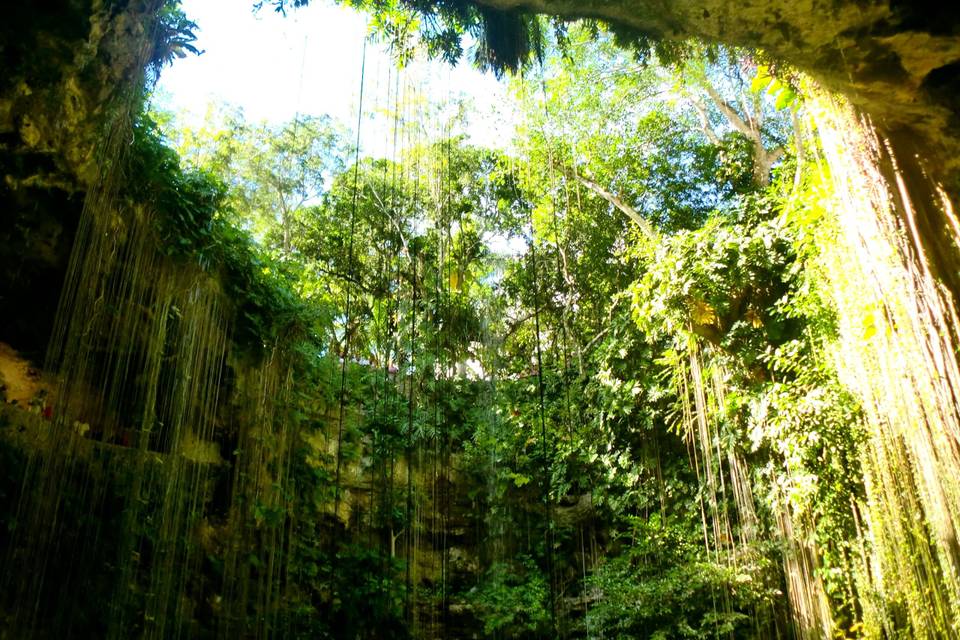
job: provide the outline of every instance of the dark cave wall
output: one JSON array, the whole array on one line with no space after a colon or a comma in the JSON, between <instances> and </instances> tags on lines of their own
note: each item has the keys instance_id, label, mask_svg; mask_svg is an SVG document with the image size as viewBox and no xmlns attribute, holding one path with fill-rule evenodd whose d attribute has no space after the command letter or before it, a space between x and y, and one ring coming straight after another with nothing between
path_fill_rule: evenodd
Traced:
<instances>
[{"instance_id":1,"label":"dark cave wall","mask_svg":"<svg viewBox=\"0 0 960 640\"><path fill-rule=\"evenodd\" d=\"M18 154L0 146L0 170L4 179L0 186L0 281L0 342L11 344L26 357L36 362L42 361L51 331L77 225L83 205L83 194L68 186L44 184L31 178L41 172L46 172L51 164L49 157L43 154Z\"/></svg>"},{"instance_id":2,"label":"dark cave wall","mask_svg":"<svg viewBox=\"0 0 960 640\"><path fill-rule=\"evenodd\" d=\"M101 173L96 154L106 134L117 126L117 117L139 99L145 63L153 46L152 26L161 3L157 0L91 0L49 0L15 8L0 35L0 50L3 59L0 77L0 135L4 136L6 149L15 153L38 153L50 155L54 171L34 177L47 182L58 182L88 187L100 179Z\"/></svg>"}]
</instances>

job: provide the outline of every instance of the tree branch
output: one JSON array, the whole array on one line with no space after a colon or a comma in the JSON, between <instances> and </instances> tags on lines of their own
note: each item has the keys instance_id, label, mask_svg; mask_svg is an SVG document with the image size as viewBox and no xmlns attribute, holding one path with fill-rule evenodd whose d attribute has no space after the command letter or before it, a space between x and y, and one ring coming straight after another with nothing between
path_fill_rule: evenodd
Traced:
<instances>
[{"instance_id":1,"label":"tree branch","mask_svg":"<svg viewBox=\"0 0 960 640\"><path fill-rule=\"evenodd\" d=\"M739 115L734 107L724 100L723 98L709 82L704 82L704 88L710 98L735 130L746 136L756 144L760 144L759 133Z\"/></svg>"},{"instance_id":2,"label":"tree branch","mask_svg":"<svg viewBox=\"0 0 960 640\"><path fill-rule=\"evenodd\" d=\"M761 134L762 110L758 104L755 115L751 115L749 110L745 109L746 118L742 117L730 103L726 101L709 82L703 82L703 88L733 128L748 138L754 147L754 161L753 166L755 182L762 187L769 185L771 166L784 155L785 151L782 146L769 151L764 147Z\"/></svg>"},{"instance_id":3,"label":"tree branch","mask_svg":"<svg viewBox=\"0 0 960 640\"><path fill-rule=\"evenodd\" d=\"M658 239L658 234L651 224L638 212L632 207L616 195L608 191L596 182L579 172L575 168L563 167L559 167L563 172L577 181L592 192L608 202L618 209L637 225L646 236L651 239Z\"/></svg>"},{"instance_id":4,"label":"tree branch","mask_svg":"<svg viewBox=\"0 0 960 640\"><path fill-rule=\"evenodd\" d=\"M689 99L701 121L702 130L710 142L715 145L719 146L721 141L709 121L705 105L698 99L691 97Z\"/></svg>"}]
</instances>

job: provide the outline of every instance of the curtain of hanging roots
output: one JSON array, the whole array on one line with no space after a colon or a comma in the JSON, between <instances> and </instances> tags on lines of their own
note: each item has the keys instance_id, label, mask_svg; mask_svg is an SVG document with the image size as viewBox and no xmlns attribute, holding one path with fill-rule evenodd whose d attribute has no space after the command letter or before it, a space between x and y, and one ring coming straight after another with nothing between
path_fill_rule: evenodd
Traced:
<instances>
[{"instance_id":1,"label":"curtain of hanging roots","mask_svg":"<svg viewBox=\"0 0 960 640\"><path fill-rule=\"evenodd\" d=\"M279 603L286 564L284 555L289 546L290 526L283 517L291 514L290 464L299 436L285 408L289 402L293 381L292 369L277 349L272 349L260 367L239 373L236 382L235 419L237 423L239 456L234 465L228 524L225 533L228 546L224 559L223 606L226 612L219 636L226 639L253 632L259 638L277 636ZM247 615L249 609L258 612L252 624Z\"/></svg>"},{"instance_id":2,"label":"curtain of hanging roots","mask_svg":"<svg viewBox=\"0 0 960 640\"><path fill-rule=\"evenodd\" d=\"M710 352L694 343L689 347L688 362L679 372L682 417L690 448L691 459L701 484L705 490L701 495L700 504L705 545L715 561L733 567L749 563L759 533L754 494L746 464L737 451L722 448L718 420L725 403L727 373ZM822 582L815 573L817 553L811 532L796 530L789 501L782 496L773 507L778 537L783 549L783 568L791 616L796 634L801 640L830 637L833 622ZM726 611L730 606L722 599L716 604Z\"/></svg>"},{"instance_id":3,"label":"curtain of hanging roots","mask_svg":"<svg viewBox=\"0 0 960 640\"><path fill-rule=\"evenodd\" d=\"M915 637L939 638L957 637L960 620L960 549L957 538L960 515L960 415L957 402L960 379L957 364L957 314L948 294L937 282L927 264L924 246L918 241L924 211L916 206L918 199L934 195L948 224L941 232L951 241L960 237L951 205L944 192L931 182L913 188L930 190L927 194L911 193L888 143L878 136L868 120L855 116L849 106L821 96L811 105L822 142L825 165L821 162L822 204L831 214L837 231L820 243L824 268L836 304L840 335L835 354L842 380L860 396L870 426L865 458L869 536L873 551L870 567L862 572L860 594L875 594L863 603L868 634L878 636L903 624L904 609Z\"/></svg>"},{"instance_id":4,"label":"curtain of hanging roots","mask_svg":"<svg viewBox=\"0 0 960 640\"><path fill-rule=\"evenodd\" d=\"M228 416L222 390L229 355L229 313L216 281L196 267L178 265L158 252L149 213L141 210L120 211L108 206L89 210L83 218L50 353L50 364L58 377L54 419L21 436L30 461L23 483L16 538L4 569L4 592L17 595L13 605L24 638L40 633L66 633L73 625L72 597L92 572L103 571L84 560L107 555L108 566L115 567L113 595L108 604L108 637L125 638L136 628L148 639L187 633L196 601L223 601L222 637L236 637L237 628L264 638L273 629L287 528L263 524L263 513L287 513L284 491L293 435L281 407L291 384L289 369L274 352L257 368L230 365L235 372L233 414ZM223 585L201 585L201 564L218 543L226 545ZM221 454L225 431L237 432L236 457L228 462ZM211 504L216 486L231 487L229 505ZM108 535L117 541L115 549L105 551L98 545ZM117 524L117 531L104 531L108 521ZM91 515L78 522L77 513Z\"/></svg>"},{"instance_id":5,"label":"curtain of hanging roots","mask_svg":"<svg viewBox=\"0 0 960 640\"><path fill-rule=\"evenodd\" d=\"M215 279L196 266L175 261L160 253L149 211L122 207L107 196L89 201L80 224L48 357L48 368L58 376L53 419L20 435L29 462L19 499L18 527L3 569L3 594L9 594L22 638L48 633L64 638L88 612L74 611L75 595L91 577L112 566L112 597L104 606L108 638L128 638L135 628L143 638L160 638L189 633L197 602L223 601L222 637L235 637L237 627L260 638L271 634L281 574L284 528L263 525L263 512L286 513L283 492L292 436L280 406L290 385L289 370L275 353L258 369L230 363L230 310ZM201 563L222 544L214 538L226 540L224 584L211 586L203 582ZM223 377L229 366L237 374L236 394L250 407L231 416L229 427L218 424L226 411ZM230 505L212 504L216 486L231 487ZM222 453L227 431L239 433L236 454ZM257 554L256 567L248 559Z\"/></svg>"}]
</instances>

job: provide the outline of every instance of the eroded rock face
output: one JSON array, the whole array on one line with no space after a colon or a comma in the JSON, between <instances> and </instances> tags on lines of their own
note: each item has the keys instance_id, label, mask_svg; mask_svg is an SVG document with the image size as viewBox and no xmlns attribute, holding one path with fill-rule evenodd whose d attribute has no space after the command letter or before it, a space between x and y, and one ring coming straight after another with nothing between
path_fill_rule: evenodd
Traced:
<instances>
[{"instance_id":1,"label":"eroded rock face","mask_svg":"<svg viewBox=\"0 0 960 640\"><path fill-rule=\"evenodd\" d=\"M48 154L56 163L59 181L85 188L97 181L100 175L96 152L113 117L136 99L144 64L144 49L153 46L148 32L161 3L156 0L47 0L21 10L12 10L0 34L3 59L0 67L0 134L5 152Z\"/></svg>"},{"instance_id":2,"label":"eroded rock face","mask_svg":"<svg viewBox=\"0 0 960 640\"><path fill-rule=\"evenodd\" d=\"M97 156L111 130L119 130L139 98L144 62L153 46L148 27L155 22L158 0L41 0L36 3L16 3L6 10L0 29L0 243L0 308L17 310L0 317L0 340L7 340L36 360L42 361L85 195L104 175Z\"/></svg>"}]
</instances>

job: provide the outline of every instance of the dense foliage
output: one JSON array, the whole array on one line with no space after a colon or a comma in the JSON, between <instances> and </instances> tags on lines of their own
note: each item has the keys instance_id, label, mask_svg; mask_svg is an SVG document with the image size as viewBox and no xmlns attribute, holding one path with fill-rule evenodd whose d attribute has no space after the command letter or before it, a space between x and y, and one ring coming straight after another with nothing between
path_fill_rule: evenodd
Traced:
<instances>
[{"instance_id":1,"label":"dense foliage","mask_svg":"<svg viewBox=\"0 0 960 640\"><path fill-rule=\"evenodd\" d=\"M183 169L146 118L137 126L139 197L156 205L164 246L220 272L229 297L237 303L239 333L262 345L308 339L298 349L324 359L329 374L342 362L344 376L298 373L323 388L324 406L340 405L332 424L304 386L299 402L309 433L338 430L335 454L304 446L295 470L299 495L292 569L301 584L289 606L297 634L394 637L423 623L415 611L426 601L449 621L451 601L471 612L489 637L546 637L558 631L592 637L766 637L789 622L786 556L808 553L791 536L812 540L817 584L822 582L838 625L854 630L858 617L851 546L862 489L855 473L860 435L856 404L838 382L824 353L836 330L808 267L817 257L793 203L804 159L790 154L796 99L743 85L752 65L731 55L686 59L684 67L640 66L596 30L566 33L567 50L544 63L541 81L513 80L514 95L524 115L517 134L520 156L474 148L455 135L410 142L392 159L353 158L337 125L318 118L272 126L247 124L237 113L213 113L201 130L180 129L163 115L165 133L192 168ZM421 513L429 508L444 521L463 520L478 554L469 572L446 559L438 573L416 567L422 538L449 535ZM341 503L341 464L367 479L369 506L351 508L349 543L330 554L330 503ZM480 18L451 9L432 46ZM463 482L476 509L472 516L455 515L448 491ZM510 237L521 241L521 254L498 253L490 247Z\"/></svg>"},{"instance_id":2,"label":"dense foliage","mask_svg":"<svg viewBox=\"0 0 960 640\"><path fill-rule=\"evenodd\" d=\"M794 90L742 52L662 51L659 62L644 37L632 37L646 57L642 64L597 25L556 25L553 46L538 18L463 2L410 2L350 2L375 14L374 29L412 56L418 32L430 53L457 59L464 34L481 39L477 60L496 69L515 69L532 54L542 57L538 75L511 78L512 98L521 114L510 151L473 147L455 118L434 129L392 113L394 146L390 158L361 157L346 129L326 117L299 117L286 123L252 123L228 109L213 110L202 127L183 127L172 114L142 113L135 121L115 195L151 229L153 243L167 261L207 276L226 300L230 348L215 376L227 400L210 419L219 470L209 484L237 491L236 502L190 524L190 545L204 551L194 574L182 578L196 598L177 631L208 637L227 616L214 586L231 572L266 587L264 600L240 607L238 625L304 638L403 638L474 632L493 638L611 637L628 638L806 637L821 620L802 619L795 612L819 607L836 636L858 636L862 615L863 536L862 415L830 359L837 323L818 276L814 228L827 218L815 205L799 206L812 173L800 124L803 105ZM194 49L193 24L171 4L161 16L161 46L150 57L155 68ZM255 387L252 370L286 362L278 385ZM146 510L136 534L160 547L153 511ZM229 525L249 532L241 551L226 548ZM244 447L260 456L255 471L239 463ZM17 523L0 511L0 544ZM1 448L5 469L22 465L15 451ZM149 596L139 592L126 605L141 615ZM99 436L119 456L131 443ZM0 479L0 498L13 491L13 472ZM299 1L266 3L283 10Z\"/></svg>"}]
</instances>

